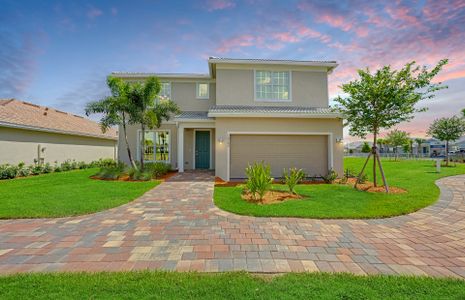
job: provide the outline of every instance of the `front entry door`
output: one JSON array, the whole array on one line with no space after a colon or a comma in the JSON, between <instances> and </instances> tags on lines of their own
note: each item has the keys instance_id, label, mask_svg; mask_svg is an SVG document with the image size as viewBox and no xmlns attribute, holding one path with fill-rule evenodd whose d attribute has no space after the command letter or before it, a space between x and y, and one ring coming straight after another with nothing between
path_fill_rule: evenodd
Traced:
<instances>
[{"instance_id":1,"label":"front entry door","mask_svg":"<svg viewBox=\"0 0 465 300\"><path fill-rule=\"evenodd\" d=\"M210 131L195 131L195 169L210 169Z\"/></svg>"}]
</instances>

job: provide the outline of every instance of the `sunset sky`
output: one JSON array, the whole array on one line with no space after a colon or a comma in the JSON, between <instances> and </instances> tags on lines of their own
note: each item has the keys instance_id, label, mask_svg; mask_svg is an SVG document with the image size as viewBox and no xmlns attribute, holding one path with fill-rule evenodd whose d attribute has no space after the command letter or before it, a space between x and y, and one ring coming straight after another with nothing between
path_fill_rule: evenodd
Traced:
<instances>
[{"instance_id":1,"label":"sunset sky","mask_svg":"<svg viewBox=\"0 0 465 300\"><path fill-rule=\"evenodd\" d=\"M264 58L310 60L336 60L340 65L330 76L330 100L340 93L339 85L356 77L356 69L368 67L374 69L386 64L398 67L412 60L431 66L442 58L449 58L449 63L438 78L450 87L438 93L436 99L420 104L429 107L429 111L418 115L412 122L398 126L416 136L424 136L427 126L434 118L458 114L460 109L465 108L465 1L355 1L269 1L253 0L243 1L225 0L191 1L39 1L0 0L0 98L15 98L80 114L86 102L98 99L106 94L105 77L113 71L164 72L185 72L204 73L208 72L206 59L210 56L241 58Z\"/></svg>"}]
</instances>

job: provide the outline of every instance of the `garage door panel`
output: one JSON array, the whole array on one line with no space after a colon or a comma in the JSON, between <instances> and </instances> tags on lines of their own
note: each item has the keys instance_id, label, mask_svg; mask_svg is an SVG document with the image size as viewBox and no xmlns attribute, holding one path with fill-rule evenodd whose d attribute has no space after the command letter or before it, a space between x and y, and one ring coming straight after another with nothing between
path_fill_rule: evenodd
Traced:
<instances>
[{"instance_id":1,"label":"garage door panel","mask_svg":"<svg viewBox=\"0 0 465 300\"><path fill-rule=\"evenodd\" d=\"M273 177L281 177L283 169L293 167L302 168L310 176L326 174L328 167L328 143L327 136L321 135L232 135L230 142L230 178L245 178L244 171L248 164L263 161L270 164Z\"/></svg>"}]
</instances>

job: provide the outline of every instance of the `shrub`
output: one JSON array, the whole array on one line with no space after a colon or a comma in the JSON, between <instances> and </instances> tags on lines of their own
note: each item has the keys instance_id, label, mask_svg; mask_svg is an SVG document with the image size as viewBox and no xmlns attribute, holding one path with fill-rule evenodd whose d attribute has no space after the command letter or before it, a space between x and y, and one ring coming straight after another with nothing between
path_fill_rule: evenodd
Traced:
<instances>
[{"instance_id":1,"label":"shrub","mask_svg":"<svg viewBox=\"0 0 465 300\"><path fill-rule=\"evenodd\" d=\"M19 168L18 167L18 171L17 176L23 177L27 177L27 176L31 175L31 171L30 167L24 166L24 163L21 168ZM18 166L19 167L19 164Z\"/></svg>"},{"instance_id":2,"label":"shrub","mask_svg":"<svg viewBox=\"0 0 465 300\"><path fill-rule=\"evenodd\" d=\"M288 186L289 190L292 194L295 194L295 186L303 180L306 176L306 175L302 169L292 168L288 170L284 169L283 172L283 179L284 183Z\"/></svg>"},{"instance_id":3,"label":"shrub","mask_svg":"<svg viewBox=\"0 0 465 300\"><path fill-rule=\"evenodd\" d=\"M133 180L147 181L152 179L152 173L147 171L142 171L132 168L130 168L128 172L129 177L132 181Z\"/></svg>"},{"instance_id":4,"label":"shrub","mask_svg":"<svg viewBox=\"0 0 465 300\"><path fill-rule=\"evenodd\" d=\"M356 175L355 171L351 170L353 169L346 168L344 171L344 178L345 176L348 180L348 178L352 178L356 177Z\"/></svg>"},{"instance_id":5,"label":"shrub","mask_svg":"<svg viewBox=\"0 0 465 300\"><path fill-rule=\"evenodd\" d=\"M362 173L358 179L357 177L357 184L364 184L367 180L367 174L363 173Z\"/></svg>"},{"instance_id":6,"label":"shrub","mask_svg":"<svg viewBox=\"0 0 465 300\"><path fill-rule=\"evenodd\" d=\"M64 171L68 171L73 169L73 168L71 160L66 160L62 163L61 164L61 170Z\"/></svg>"},{"instance_id":7,"label":"shrub","mask_svg":"<svg viewBox=\"0 0 465 300\"><path fill-rule=\"evenodd\" d=\"M79 163L78 161L78 168L81 169L85 169L90 167L90 165L87 165L84 161L80 161Z\"/></svg>"},{"instance_id":8,"label":"shrub","mask_svg":"<svg viewBox=\"0 0 465 300\"><path fill-rule=\"evenodd\" d=\"M245 170L247 178L246 184L246 188L251 194L253 199L257 201L256 196L258 193L258 200L262 200L264 195L266 191L270 189L273 179L271 176L271 170L270 165L265 165L264 162L258 163L255 162L253 165L249 165Z\"/></svg>"},{"instance_id":9,"label":"shrub","mask_svg":"<svg viewBox=\"0 0 465 300\"><path fill-rule=\"evenodd\" d=\"M12 179L16 177L18 172L18 168L15 166L7 164L3 165L0 165L0 179Z\"/></svg>"},{"instance_id":10,"label":"shrub","mask_svg":"<svg viewBox=\"0 0 465 300\"><path fill-rule=\"evenodd\" d=\"M99 178L106 179L112 179L116 180L117 179L123 174L125 169L126 169L126 165L122 162L118 162L117 164L113 166L101 167L99 171L95 176Z\"/></svg>"},{"instance_id":11,"label":"shrub","mask_svg":"<svg viewBox=\"0 0 465 300\"><path fill-rule=\"evenodd\" d=\"M43 165L42 170L42 172L46 174L49 173L53 172L54 168L49 164L51 163L45 163L47 164Z\"/></svg>"},{"instance_id":12,"label":"shrub","mask_svg":"<svg viewBox=\"0 0 465 300\"><path fill-rule=\"evenodd\" d=\"M336 180L338 176L337 172L336 172L332 169L330 169L327 175L323 176L322 177L325 183L332 184Z\"/></svg>"},{"instance_id":13,"label":"shrub","mask_svg":"<svg viewBox=\"0 0 465 300\"><path fill-rule=\"evenodd\" d=\"M149 173L154 178L159 178L166 174L170 171L171 167L170 164L165 163L161 162L156 162L152 163L146 163L145 165L145 169L144 171Z\"/></svg>"},{"instance_id":14,"label":"shrub","mask_svg":"<svg viewBox=\"0 0 465 300\"><path fill-rule=\"evenodd\" d=\"M90 163L92 164L95 163L97 167L105 168L108 167L117 167L117 166L120 162L115 161L114 159L107 158L105 159L99 159L98 161Z\"/></svg>"},{"instance_id":15,"label":"shrub","mask_svg":"<svg viewBox=\"0 0 465 300\"><path fill-rule=\"evenodd\" d=\"M34 175L38 175L43 173L43 167L41 165L37 164L33 166L31 166L31 173Z\"/></svg>"},{"instance_id":16,"label":"shrub","mask_svg":"<svg viewBox=\"0 0 465 300\"><path fill-rule=\"evenodd\" d=\"M79 168L79 164L74 160L73 159L70 165L72 170L80 169Z\"/></svg>"}]
</instances>

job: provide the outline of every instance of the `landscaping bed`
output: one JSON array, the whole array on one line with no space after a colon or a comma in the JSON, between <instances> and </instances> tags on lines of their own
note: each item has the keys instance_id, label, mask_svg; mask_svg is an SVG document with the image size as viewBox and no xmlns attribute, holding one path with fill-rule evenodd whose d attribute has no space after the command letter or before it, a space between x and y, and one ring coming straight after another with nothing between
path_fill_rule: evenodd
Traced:
<instances>
[{"instance_id":1,"label":"landscaping bed","mask_svg":"<svg viewBox=\"0 0 465 300\"><path fill-rule=\"evenodd\" d=\"M214 195L214 202L221 209L238 214L265 217L291 217L314 218L379 218L395 216L410 213L434 203L439 197L439 189L433 182L443 177L461 174L465 174L465 164L457 164L453 167L442 168L441 173L436 173L435 163L430 160L412 160L392 161L384 160L383 165L389 185L400 189L402 193L389 193L379 192L373 193L357 190L346 184L300 184L295 187L296 193L304 198L276 202L271 204L263 205L258 202L252 202L242 199L243 190L241 185L232 186L216 184ZM345 158L345 167L354 170L356 174L361 168L365 158ZM271 190L288 191L287 187L281 184L272 184ZM367 182L373 181L370 167L367 171Z\"/></svg>"},{"instance_id":2,"label":"landscaping bed","mask_svg":"<svg viewBox=\"0 0 465 300\"><path fill-rule=\"evenodd\" d=\"M346 274L312 273L297 273L275 276L262 276L241 272L209 274L202 273L158 272L141 271L137 272L26 274L0 277L0 299L7 299L169 299L463 299L465 295L465 285L463 280L438 278L403 276L358 276Z\"/></svg>"},{"instance_id":3,"label":"landscaping bed","mask_svg":"<svg viewBox=\"0 0 465 300\"><path fill-rule=\"evenodd\" d=\"M88 178L99 170L94 168L66 172L46 174L36 176L0 181L0 192L1 196L0 207L0 218L30 218L75 216L104 210L127 203L137 198L160 183L160 181L133 182L111 181L93 180Z\"/></svg>"}]
</instances>

